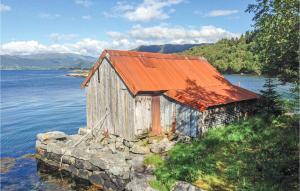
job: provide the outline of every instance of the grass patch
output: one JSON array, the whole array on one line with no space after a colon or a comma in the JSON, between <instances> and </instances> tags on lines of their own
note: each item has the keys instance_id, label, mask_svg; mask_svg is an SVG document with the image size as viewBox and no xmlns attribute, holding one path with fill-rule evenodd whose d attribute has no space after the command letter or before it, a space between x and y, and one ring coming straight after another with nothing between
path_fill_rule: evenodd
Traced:
<instances>
[{"instance_id":1,"label":"grass patch","mask_svg":"<svg viewBox=\"0 0 300 191\"><path fill-rule=\"evenodd\" d=\"M162 159L160 155L155 154L151 154L147 156L146 156L144 160L144 164L147 165L151 165L155 167L156 168L157 168L163 165L164 164L164 160Z\"/></svg>"},{"instance_id":2,"label":"grass patch","mask_svg":"<svg viewBox=\"0 0 300 191\"><path fill-rule=\"evenodd\" d=\"M157 162L156 156L151 156L147 162L157 166L155 173L158 183L170 190L176 180L186 181L208 190L299 190L298 178L299 172L299 116L280 116L266 120L264 117L255 117L245 121L219 128L209 130L202 138L195 140L190 144L179 143L174 148L170 150L168 158L163 162Z\"/></svg>"},{"instance_id":3,"label":"grass patch","mask_svg":"<svg viewBox=\"0 0 300 191\"><path fill-rule=\"evenodd\" d=\"M148 182L151 187L157 190L162 191L168 191L169 189L164 185L160 183L162 182L160 182L155 179L156 180L151 180Z\"/></svg>"}]
</instances>

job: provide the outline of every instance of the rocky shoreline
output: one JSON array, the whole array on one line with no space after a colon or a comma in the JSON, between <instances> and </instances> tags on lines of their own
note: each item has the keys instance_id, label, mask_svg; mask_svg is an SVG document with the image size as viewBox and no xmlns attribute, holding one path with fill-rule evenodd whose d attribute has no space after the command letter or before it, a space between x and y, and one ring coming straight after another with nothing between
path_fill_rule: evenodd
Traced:
<instances>
[{"instance_id":1,"label":"rocky shoreline","mask_svg":"<svg viewBox=\"0 0 300 191\"><path fill-rule=\"evenodd\" d=\"M156 178L153 174L153 167L144 164L145 157L149 154L159 154L163 156L177 141L189 141L190 137L178 136L177 134L165 135L159 137L146 135L139 137L134 141L129 141L114 135L109 135L104 132L99 135L95 138L86 128L80 128L78 134L72 135L68 135L62 132L56 131L37 135L36 148L38 155L38 161L65 171L69 172L74 176L87 180L98 188L105 190L133 190L131 191L155 190L147 183ZM176 184L182 187L184 183ZM188 185L187 188L193 185ZM178 186L175 186L175 191Z\"/></svg>"}]
</instances>

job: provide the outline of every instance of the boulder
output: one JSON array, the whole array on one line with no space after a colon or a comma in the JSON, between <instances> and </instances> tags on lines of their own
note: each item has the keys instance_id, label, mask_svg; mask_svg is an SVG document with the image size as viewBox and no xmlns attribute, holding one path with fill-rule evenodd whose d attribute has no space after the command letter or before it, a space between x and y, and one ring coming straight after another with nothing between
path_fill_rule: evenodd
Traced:
<instances>
[{"instance_id":1,"label":"boulder","mask_svg":"<svg viewBox=\"0 0 300 191\"><path fill-rule=\"evenodd\" d=\"M201 189L200 188L193 185L189 183L182 181L178 181L173 188L172 191L205 191Z\"/></svg>"},{"instance_id":2,"label":"boulder","mask_svg":"<svg viewBox=\"0 0 300 191\"><path fill-rule=\"evenodd\" d=\"M132 142L124 139L123 142L123 143L126 147L130 148L135 144Z\"/></svg>"},{"instance_id":3,"label":"boulder","mask_svg":"<svg viewBox=\"0 0 300 191\"><path fill-rule=\"evenodd\" d=\"M81 135L86 135L86 134L91 132L91 129L89 129L85 127L86 128L79 128L78 130L78 134Z\"/></svg>"},{"instance_id":4,"label":"boulder","mask_svg":"<svg viewBox=\"0 0 300 191\"><path fill-rule=\"evenodd\" d=\"M108 147L111 153L114 154L117 152L116 149L116 144L112 143L108 145Z\"/></svg>"},{"instance_id":5,"label":"boulder","mask_svg":"<svg viewBox=\"0 0 300 191\"><path fill-rule=\"evenodd\" d=\"M137 144L134 144L132 148L130 148L130 152L134 153L135 154L146 154L150 153L150 151L149 147L141 146Z\"/></svg>"},{"instance_id":6,"label":"boulder","mask_svg":"<svg viewBox=\"0 0 300 191\"><path fill-rule=\"evenodd\" d=\"M130 162L131 166L132 164L132 169L134 172L138 172L140 173L144 172L146 167L145 168L144 161L144 156L140 155L136 155L138 156L133 157L131 161Z\"/></svg>"},{"instance_id":7,"label":"boulder","mask_svg":"<svg viewBox=\"0 0 300 191\"><path fill-rule=\"evenodd\" d=\"M125 150L125 147L122 142L117 141L115 145L115 147L118 151L122 151L121 152Z\"/></svg>"},{"instance_id":8,"label":"boulder","mask_svg":"<svg viewBox=\"0 0 300 191\"><path fill-rule=\"evenodd\" d=\"M58 142L54 143L50 142L52 143L48 143L47 146L47 152L49 152L61 155L64 154L67 149L66 150L65 144L61 144Z\"/></svg>"},{"instance_id":9,"label":"boulder","mask_svg":"<svg viewBox=\"0 0 300 191\"><path fill-rule=\"evenodd\" d=\"M95 166L108 172L116 176L123 177L123 179L129 179L130 165L126 163L125 159L122 155L118 154L114 154L106 152L101 152L103 153L98 153L94 155L92 155L90 162L91 163Z\"/></svg>"},{"instance_id":10,"label":"boulder","mask_svg":"<svg viewBox=\"0 0 300 191\"><path fill-rule=\"evenodd\" d=\"M42 142L38 140L36 140L36 149L41 149L46 150L47 149L47 145L43 143L45 143L46 142Z\"/></svg>"},{"instance_id":11,"label":"boulder","mask_svg":"<svg viewBox=\"0 0 300 191\"><path fill-rule=\"evenodd\" d=\"M51 131L53 132L41 133L37 134L37 139L41 141L42 142L48 140L66 140L68 136L68 135L63 132L59 131Z\"/></svg>"},{"instance_id":12,"label":"boulder","mask_svg":"<svg viewBox=\"0 0 300 191\"><path fill-rule=\"evenodd\" d=\"M190 136L187 136L183 134L178 133L178 136L177 141L180 142L187 143L191 143L191 139L192 140Z\"/></svg>"},{"instance_id":13,"label":"boulder","mask_svg":"<svg viewBox=\"0 0 300 191\"><path fill-rule=\"evenodd\" d=\"M147 175L140 173L142 174L136 173L138 174L135 174L131 181L126 185L126 189L129 191L157 191L157 190L153 188L149 185L149 181L154 179L156 178L152 175Z\"/></svg>"},{"instance_id":14,"label":"boulder","mask_svg":"<svg viewBox=\"0 0 300 191\"><path fill-rule=\"evenodd\" d=\"M157 142L153 143L150 147L150 151L154 153L159 154L169 151L174 145L175 143L170 141L166 138L165 138L159 142Z\"/></svg>"}]
</instances>

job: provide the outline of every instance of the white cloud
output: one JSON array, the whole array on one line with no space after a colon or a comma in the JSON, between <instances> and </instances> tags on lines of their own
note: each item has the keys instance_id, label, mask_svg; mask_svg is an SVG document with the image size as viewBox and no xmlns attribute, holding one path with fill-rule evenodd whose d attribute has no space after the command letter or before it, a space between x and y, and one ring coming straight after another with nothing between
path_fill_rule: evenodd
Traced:
<instances>
[{"instance_id":1,"label":"white cloud","mask_svg":"<svg viewBox=\"0 0 300 191\"><path fill-rule=\"evenodd\" d=\"M168 19L170 14L176 11L175 10L174 8L169 8L173 5L174 5L178 4L184 1L182 0L144 0L143 3L139 4L131 4L124 2L117 2L117 5L110 10L109 12L105 12L104 15L108 17L115 17L120 16L125 18L131 21L139 21L146 22L152 20L161 20Z\"/></svg>"},{"instance_id":2,"label":"white cloud","mask_svg":"<svg viewBox=\"0 0 300 191\"><path fill-rule=\"evenodd\" d=\"M11 7L7 5L1 3L0 6L0 12L10 11L11 9Z\"/></svg>"},{"instance_id":3,"label":"white cloud","mask_svg":"<svg viewBox=\"0 0 300 191\"><path fill-rule=\"evenodd\" d=\"M113 39L120 39L126 37L126 35L120 32L114 31L107 31L109 32L105 33Z\"/></svg>"},{"instance_id":4,"label":"white cloud","mask_svg":"<svg viewBox=\"0 0 300 191\"><path fill-rule=\"evenodd\" d=\"M231 10L213 10L208 13L207 16L214 17L222 16L226 16L238 13L240 11L238 10L235 9Z\"/></svg>"},{"instance_id":5,"label":"white cloud","mask_svg":"<svg viewBox=\"0 0 300 191\"><path fill-rule=\"evenodd\" d=\"M90 39L86 38L88 39L83 39L75 43L71 44L55 44L47 45L40 43L37 41L15 41L11 42L1 45L0 54L19 55L37 54L42 53L72 53L86 55L95 56L99 55L104 48L108 46L108 43L106 42Z\"/></svg>"},{"instance_id":6,"label":"white cloud","mask_svg":"<svg viewBox=\"0 0 300 191\"><path fill-rule=\"evenodd\" d=\"M208 43L215 42L223 38L227 38L236 37L240 34L233 33L221 28L216 27L211 25L205 26L198 28L186 28L178 26L176 27L170 27L167 25L161 25L150 27L143 27L139 25L135 25L129 33L129 36L134 39L153 41L164 43Z\"/></svg>"},{"instance_id":7,"label":"white cloud","mask_svg":"<svg viewBox=\"0 0 300 191\"><path fill-rule=\"evenodd\" d=\"M81 17L81 18L85 20L89 20L93 18L89 15L85 15Z\"/></svg>"},{"instance_id":8,"label":"white cloud","mask_svg":"<svg viewBox=\"0 0 300 191\"><path fill-rule=\"evenodd\" d=\"M55 14L45 13L40 13L39 16L40 18L47 19L56 19L60 17L61 17L61 15L56 13Z\"/></svg>"},{"instance_id":9,"label":"white cloud","mask_svg":"<svg viewBox=\"0 0 300 191\"><path fill-rule=\"evenodd\" d=\"M13 41L2 45L1 48L0 54L25 54L48 53L73 53L94 56L98 56L103 49L124 49L126 50L135 48L141 45L168 44L199 43L212 43L224 38L238 37L240 34L230 32L222 28L216 27L211 25L191 28L192 27L186 28L179 26L170 26L165 24L151 27L144 27L140 25L133 26L130 30L126 32L110 31L106 33L112 40L102 41L88 38L82 39L74 43L58 43L58 41L67 39L72 37L76 38L76 34L60 34L54 33L50 35L58 40L54 44L48 45L43 44L36 41Z\"/></svg>"},{"instance_id":10,"label":"white cloud","mask_svg":"<svg viewBox=\"0 0 300 191\"><path fill-rule=\"evenodd\" d=\"M58 42L65 41L69 41L74 39L78 37L80 35L76 34L67 34L55 33L51 33L49 36L49 37L52 41L56 43Z\"/></svg>"},{"instance_id":11,"label":"white cloud","mask_svg":"<svg viewBox=\"0 0 300 191\"><path fill-rule=\"evenodd\" d=\"M75 3L82 6L86 7L90 7L92 4L93 3L89 0L75 0Z\"/></svg>"}]
</instances>

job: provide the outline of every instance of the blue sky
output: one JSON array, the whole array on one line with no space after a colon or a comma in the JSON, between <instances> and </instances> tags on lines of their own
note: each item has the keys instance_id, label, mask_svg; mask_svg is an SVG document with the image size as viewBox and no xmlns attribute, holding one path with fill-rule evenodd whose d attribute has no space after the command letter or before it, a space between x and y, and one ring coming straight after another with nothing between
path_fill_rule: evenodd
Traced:
<instances>
[{"instance_id":1,"label":"blue sky","mask_svg":"<svg viewBox=\"0 0 300 191\"><path fill-rule=\"evenodd\" d=\"M173 43L177 44L186 43L192 43L215 42L222 38L229 38L238 36L251 28L251 22L252 15L244 12L248 5L254 1L238 0L148 0L125 1L121 0L21 0L2 0L0 9L1 13L1 54L29 54L53 52L60 52L75 53L95 56L105 48L122 49L131 49L141 45Z\"/></svg>"}]
</instances>

